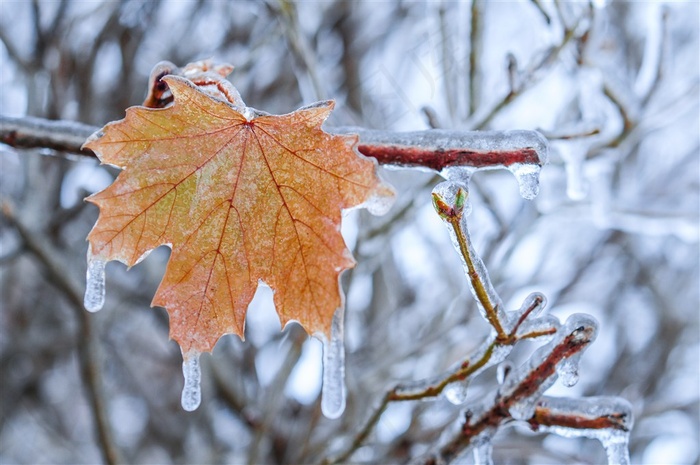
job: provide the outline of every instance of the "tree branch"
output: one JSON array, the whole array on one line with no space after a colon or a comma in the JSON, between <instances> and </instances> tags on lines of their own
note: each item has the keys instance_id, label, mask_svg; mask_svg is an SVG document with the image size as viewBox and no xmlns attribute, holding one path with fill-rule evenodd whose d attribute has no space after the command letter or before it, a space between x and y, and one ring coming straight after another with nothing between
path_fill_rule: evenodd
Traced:
<instances>
[{"instance_id":1,"label":"tree branch","mask_svg":"<svg viewBox=\"0 0 700 465\"><path fill-rule=\"evenodd\" d=\"M506 167L516 164L533 164L541 166L546 162L547 141L538 131L465 131L431 130L399 133L351 127L328 127L328 132L340 134L359 134L358 150L364 155L376 158L380 165L424 168L438 172L446 168L459 166L480 169ZM101 128L74 122L49 120L31 117L16 118L0 116L0 142L18 148L46 148L61 153L69 153L94 157L94 152L81 148L86 139ZM515 138L520 142L514 143Z\"/></svg>"}]
</instances>

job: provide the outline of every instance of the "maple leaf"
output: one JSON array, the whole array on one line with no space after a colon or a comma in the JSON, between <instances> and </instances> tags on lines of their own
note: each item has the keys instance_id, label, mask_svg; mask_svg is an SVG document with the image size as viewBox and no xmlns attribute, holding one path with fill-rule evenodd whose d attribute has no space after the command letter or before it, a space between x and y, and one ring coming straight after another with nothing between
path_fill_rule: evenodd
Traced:
<instances>
[{"instance_id":1,"label":"maple leaf","mask_svg":"<svg viewBox=\"0 0 700 465\"><path fill-rule=\"evenodd\" d=\"M132 267L151 250L165 243L173 248L165 274L151 304L165 307L170 315L170 336L179 343L184 353L210 351L220 336L231 332L243 336L246 311L260 280L273 288L275 305L283 326L290 320L298 321L310 334L320 332L329 335L333 312L343 304L338 275L355 263L339 231L342 210L364 204L373 198L391 196L394 192L375 173L376 163L355 151L357 136L328 135L320 128L335 104L329 100L282 116L260 115L205 94L185 77L165 76L175 102L162 110L139 107L128 108L125 119L107 125L84 145L95 152L103 163L114 165L123 170L110 187L86 199L100 207L100 216L88 237L92 259L107 261L118 260Z\"/></svg>"}]
</instances>

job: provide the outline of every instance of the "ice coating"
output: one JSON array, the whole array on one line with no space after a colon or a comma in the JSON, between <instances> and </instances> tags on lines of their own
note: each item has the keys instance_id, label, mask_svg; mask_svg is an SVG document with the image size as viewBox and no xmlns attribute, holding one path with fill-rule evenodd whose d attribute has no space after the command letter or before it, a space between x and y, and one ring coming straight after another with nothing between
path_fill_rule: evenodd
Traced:
<instances>
[{"instance_id":1,"label":"ice coating","mask_svg":"<svg viewBox=\"0 0 700 465\"><path fill-rule=\"evenodd\" d=\"M614 397L592 397L580 399L555 398L545 396L540 399L537 406L539 410L545 413L537 424L533 424L537 431L553 433L567 438L585 437L599 440L606 450L609 464L629 464L628 439L634 422L631 405L625 399ZM545 423L548 416L559 418L559 424L555 425ZM570 426L565 425L570 417Z\"/></svg>"},{"instance_id":2,"label":"ice coating","mask_svg":"<svg viewBox=\"0 0 700 465\"><path fill-rule=\"evenodd\" d=\"M392 166L420 168L439 172L450 180L452 168L460 168L467 172L486 169L508 169L514 174L520 185L521 196L530 200L538 193L540 169L547 163L549 146L547 140L537 131L520 130L504 131L474 131L432 130L396 133L358 128L339 128L328 129L337 133L355 133L360 135L358 150L365 155L376 158L379 164Z\"/></svg>"},{"instance_id":3,"label":"ice coating","mask_svg":"<svg viewBox=\"0 0 700 465\"><path fill-rule=\"evenodd\" d=\"M484 357L489 349L493 344L495 339L495 334L492 334L490 338L484 341L477 351L466 360L455 365L445 373L440 375L399 385L395 390L395 394L399 397L405 398L416 397L424 397L425 391L440 385L448 378L455 377L462 370L466 367L473 366ZM450 402L457 405L462 404L466 398L468 381L487 369L504 361L510 353L513 347L509 345L496 345L491 349L491 354L486 363L470 373L470 378L447 384L441 394Z\"/></svg>"},{"instance_id":4,"label":"ice coating","mask_svg":"<svg viewBox=\"0 0 700 465\"><path fill-rule=\"evenodd\" d=\"M460 405L464 403L467 397L467 391L469 380L474 378L487 369L493 366L503 363L512 350L512 345L496 345L492 350L491 355L487 362L471 373L468 379L458 381L446 386L443 392L444 397L450 402L456 405ZM485 356L484 355L495 339L495 334L492 337L484 342L479 349L469 359L465 366L472 366ZM459 365L450 371L453 373L460 369Z\"/></svg>"},{"instance_id":5,"label":"ice coating","mask_svg":"<svg viewBox=\"0 0 700 465\"><path fill-rule=\"evenodd\" d=\"M531 318L524 321L518 328L515 334L517 339L525 338L536 341L544 342L548 342L553 339L556 332L560 327L560 323L557 317L550 315L546 315L538 318Z\"/></svg>"},{"instance_id":6,"label":"ice coating","mask_svg":"<svg viewBox=\"0 0 700 465\"><path fill-rule=\"evenodd\" d=\"M544 312L547 304L547 300L545 296L538 292L533 292L526 297L518 310L508 312L507 317L506 329L510 332L515 328L520 328L523 324L536 319L540 315Z\"/></svg>"},{"instance_id":7,"label":"ice coating","mask_svg":"<svg viewBox=\"0 0 700 465\"><path fill-rule=\"evenodd\" d=\"M519 367L516 372L507 378L501 387L501 395L505 398L513 397L514 401L509 405L509 413L515 420L527 420L533 416L538 401L545 391L553 385L558 376L558 367L569 359L579 355L595 338L597 331L598 324L591 316L583 314L573 314L568 319L565 324L557 333L551 342L539 348L526 363ZM545 367L550 365L556 362L556 369L552 372L541 372L539 367Z\"/></svg>"},{"instance_id":8,"label":"ice coating","mask_svg":"<svg viewBox=\"0 0 700 465\"><path fill-rule=\"evenodd\" d=\"M342 308L338 308L334 314L332 322L330 342L325 336L320 336L323 343L323 371L322 394L321 408L323 413L327 418L332 419L340 417L345 409L346 398L345 375L344 321L344 312Z\"/></svg>"},{"instance_id":9,"label":"ice coating","mask_svg":"<svg viewBox=\"0 0 700 465\"><path fill-rule=\"evenodd\" d=\"M182 408L188 412L196 410L200 404L201 400L201 377L200 354L196 352L190 352L183 355L183 362L182 367L184 378L184 384L182 392L181 401Z\"/></svg>"},{"instance_id":10,"label":"ice coating","mask_svg":"<svg viewBox=\"0 0 700 465\"><path fill-rule=\"evenodd\" d=\"M469 208L469 202L460 201L459 194L460 189L464 189L463 185L448 181L438 184L432 191L434 199L438 198L444 203L443 207L448 207L456 211L459 205L463 204L464 213L460 213L456 222L446 216L445 212L440 211L440 205L435 205L439 215L446 221L452 242L462 261L471 292L478 304L479 309L483 317L488 321L487 312L481 302L473 282L469 264L462 250L458 233L466 237L466 244L474 271L483 285L485 291L491 306L495 309L498 319L503 322L507 320L503 303L493 287L487 270L483 262L472 245L466 219Z\"/></svg>"},{"instance_id":11,"label":"ice coating","mask_svg":"<svg viewBox=\"0 0 700 465\"><path fill-rule=\"evenodd\" d=\"M92 256L91 250L88 250L86 280L86 289L84 297L84 305L85 309L91 312L97 312L103 307L105 300L105 273L106 261L97 259Z\"/></svg>"}]
</instances>

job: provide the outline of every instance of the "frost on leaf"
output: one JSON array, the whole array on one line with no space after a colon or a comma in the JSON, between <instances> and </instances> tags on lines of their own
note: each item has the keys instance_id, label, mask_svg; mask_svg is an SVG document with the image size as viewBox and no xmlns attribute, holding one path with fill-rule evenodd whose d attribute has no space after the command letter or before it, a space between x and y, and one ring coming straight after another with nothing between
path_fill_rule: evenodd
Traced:
<instances>
[{"instance_id":1,"label":"frost on leaf","mask_svg":"<svg viewBox=\"0 0 700 465\"><path fill-rule=\"evenodd\" d=\"M117 166L123 170L111 186L87 199L100 208L100 216L89 236L91 259L97 263L118 260L131 267L150 251L163 244L173 248L166 272L151 304L165 307L170 315L170 335L179 343L184 354L210 351L220 336L227 333L243 335L246 310L261 280L274 290L274 302L283 325L294 319L310 333L330 334L333 314L343 303L338 277L355 263L340 234L341 211L394 193L375 175L375 163L354 151L357 137L326 134L320 127L333 108L333 102L323 102L283 116L262 115L205 93L187 79L176 76L163 77L174 97L173 104L161 109L134 107L127 110L125 119L110 124L90 138L85 146L95 152L103 163Z\"/></svg>"}]
</instances>

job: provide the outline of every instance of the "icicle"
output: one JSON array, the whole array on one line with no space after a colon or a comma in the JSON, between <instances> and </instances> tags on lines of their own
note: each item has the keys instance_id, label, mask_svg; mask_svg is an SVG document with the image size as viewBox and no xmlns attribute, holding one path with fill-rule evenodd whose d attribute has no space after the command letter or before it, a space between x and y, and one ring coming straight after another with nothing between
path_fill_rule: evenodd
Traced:
<instances>
[{"instance_id":1,"label":"icicle","mask_svg":"<svg viewBox=\"0 0 700 465\"><path fill-rule=\"evenodd\" d=\"M565 163L567 179L567 196L573 200L583 200L588 194L588 183L584 174L584 165L586 153L586 146L575 144L560 144L559 149L560 154Z\"/></svg>"},{"instance_id":2,"label":"icicle","mask_svg":"<svg viewBox=\"0 0 700 465\"><path fill-rule=\"evenodd\" d=\"M201 401L201 377L200 354L193 351L183 355L183 362L182 366L184 378L184 385L181 398L181 404L183 409L187 411L193 411L197 409Z\"/></svg>"},{"instance_id":3,"label":"icicle","mask_svg":"<svg viewBox=\"0 0 700 465\"><path fill-rule=\"evenodd\" d=\"M454 167L450 167L443 169L440 173L441 176L450 181L454 183L458 184L463 188L468 191L471 177L476 170L470 167L456 166ZM464 214L469 215L470 210Z\"/></svg>"},{"instance_id":4,"label":"icicle","mask_svg":"<svg viewBox=\"0 0 700 465\"><path fill-rule=\"evenodd\" d=\"M607 434L599 438L606 451L608 462L609 465L629 465L630 463L628 441L629 443L629 432L616 431L608 431Z\"/></svg>"},{"instance_id":5,"label":"icicle","mask_svg":"<svg viewBox=\"0 0 700 465\"><path fill-rule=\"evenodd\" d=\"M490 436L486 436L477 438L475 442L473 451L474 461L475 465L493 465L492 451L493 449L491 440Z\"/></svg>"},{"instance_id":6,"label":"icicle","mask_svg":"<svg viewBox=\"0 0 700 465\"><path fill-rule=\"evenodd\" d=\"M512 372L514 367L512 361L505 361L497 366L497 381L501 386L505 382L508 377Z\"/></svg>"},{"instance_id":7,"label":"icicle","mask_svg":"<svg viewBox=\"0 0 700 465\"><path fill-rule=\"evenodd\" d=\"M95 259L92 255L91 250L89 246L87 257L86 288L84 299L84 305L85 309L91 312L97 312L103 307L105 300L105 270L106 262L103 260Z\"/></svg>"},{"instance_id":8,"label":"icicle","mask_svg":"<svg viewBox=\"0 0 700 465\"><path fill-rule=\"evenodd\" d=\"M557 373L561 382L564 386L571 387L578 383L579 377L579 364L582 354L579 353L571 357L562 361L557 367Z\"/></svg>"},{"instance_id":9,"label":"icicle","mask_svg":"<svg viewBox=\"0 0 700 465\"><path fill-rule=\"evenodd\" d=\"M340 417L345 408L346 396L345 379L344 317L344 312L343 308L339 308L333 316L330 342L323 336L323 373L322 396L321 408L323 413L327 418L334 419Z\"/></svg>"},{"instance_id":10,"label":"icicle","mask_svg":"<svg viewBox=\"0 0 700 465\"><path fill-rule=\"evenodd\" d=\"M520 195L527 200L532 200L539 194L539 178L541 170L541 165L525 164L513 164L508 169L515 177L518 182Z\"/></svg>"}]
</instances>

